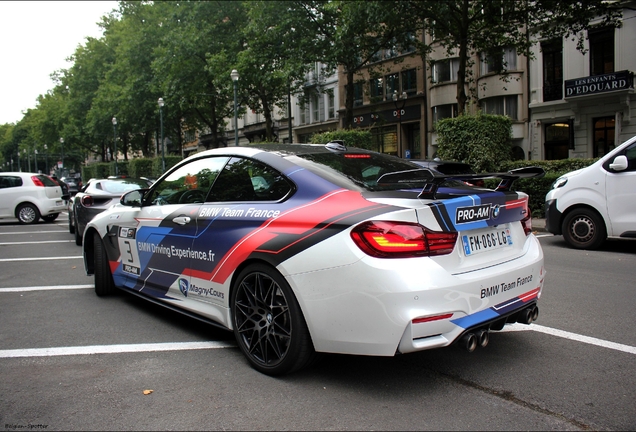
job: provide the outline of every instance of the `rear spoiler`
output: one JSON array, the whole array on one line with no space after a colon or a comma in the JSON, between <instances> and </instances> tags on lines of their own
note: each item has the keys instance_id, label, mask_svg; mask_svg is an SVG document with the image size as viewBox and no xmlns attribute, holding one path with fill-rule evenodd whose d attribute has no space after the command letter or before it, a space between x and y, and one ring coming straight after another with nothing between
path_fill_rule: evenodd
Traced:
<instances>
[{"instance_id":1,"label":"rear spoiler","mask_svg":"<svg viewBox=\"0 0 636 432\"><path fill-rule=\"evenodd\" d=\"M426 168L388 173L383 175L378 179L378 183L410 183L422 181L426 183L417 198L430 199L435 199L439 186L449 180L457 180L469 182L477 180L497 178L502 180L494 190L504 192L510 191L514 181L521 178L540 178L544 176L545 172L542 168L533 166L515 169L507 172L491 173L469 174L439 175Z\"/></svg>"}]
</instances>

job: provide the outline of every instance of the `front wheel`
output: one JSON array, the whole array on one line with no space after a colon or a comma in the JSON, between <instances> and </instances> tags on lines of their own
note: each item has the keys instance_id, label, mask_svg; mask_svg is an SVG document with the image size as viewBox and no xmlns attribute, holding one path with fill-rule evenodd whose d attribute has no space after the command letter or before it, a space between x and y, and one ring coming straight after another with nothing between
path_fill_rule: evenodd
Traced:
<instances>
[{"instance_id":1,"label":"front wheel","mask_svg":"<svg viewBox=\"0 0 636 432\"><path fill-rule=\"evenodd\" d=\"M94 248L94 271L95 293L99 296L105 296L113 294L115 291L115 287L109 263L103 242L97 231L93 234Z\"/></svg>"},{"instance_id":2,"label":"front wheel","mask_svg":"<svg viewBox=\"0 0 636 432\"><path fill-rule=\"evenodd\" d=\"M303 315L291 289L283 277L268 265L256 264L245 268L239 275L233 287L231 298L232 321L236 340L243 353L255 369L265 374L273 376L289 373L300 369L310 364L316 355Z\"/></svg>"},{"instance_id":3,"label":"front wheel","mask_svg":"<svg viewBox=\"0 0 636 432\"><path fill-rule=\"evenodd\" d=\"M16 212L16 216L21 224L32 224L37 223L40 217L39 210L34 205L30 204L23 204L18 207Z\"/></svg>"},{"instance_id":4,"label":"front wheel","mask_svg":"<svg viewBox=\"0 0 636 432\"><path fill-rule=\"evenodd\" d=\"M571 246L578 249L596 249L606 240L606 229L602 218L595 212L588 209L583 208L576 209L569 213L564 220L562 228L563 236L566 242Z\"/></svg>"}]
</instances>

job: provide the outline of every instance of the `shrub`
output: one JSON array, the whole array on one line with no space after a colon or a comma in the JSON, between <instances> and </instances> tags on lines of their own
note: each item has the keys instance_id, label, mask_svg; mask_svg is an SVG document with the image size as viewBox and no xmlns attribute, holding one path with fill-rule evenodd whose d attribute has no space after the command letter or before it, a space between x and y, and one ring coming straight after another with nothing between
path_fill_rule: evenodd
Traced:
<instances>
[{"instance_id":1,"label":"shrub","mask_svg":"<svg viewBox=\"0 0 636 432\"><path fill-rule=\"evenodd\" d=\"M438 136L438 148L437 153L438 157L444 160L451 160L469 163L476 172L495 172L498 166L496 161L511 160L511 149L510 145L512 120L507 116L489 115L480 113L476 115L464 115L454 118L442 119L436 123L436 129Z\"/></svg>"},{"instance_id":2,"label":"shrub","mask_svg":"<svg viewBox=\"0 0 636 432\"><path fill-rule=\"evenodd\" d=\"M334 140L343 140L346 147L355 147L372 150L378 150L372 141L372 136L369 130L352 130L339 130L314 134L310 140L311 143L324 144Z\"/></svg>"}]
</instances>

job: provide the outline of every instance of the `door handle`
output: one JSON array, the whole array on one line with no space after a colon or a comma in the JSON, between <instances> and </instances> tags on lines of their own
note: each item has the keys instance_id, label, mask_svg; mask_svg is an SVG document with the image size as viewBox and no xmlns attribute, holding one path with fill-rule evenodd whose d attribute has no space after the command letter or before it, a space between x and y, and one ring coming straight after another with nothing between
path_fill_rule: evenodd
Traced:
<instances>
[{"instance_id":1,"label":"door handle","mask_svg":"<svg viewBox=\"0 0 636 432\"><path fill-rule=\"evenodd\" d=\"M191 220L191 218L186 216L180 216L172 219L173 222L180 225L184 225L190 222Z\"/></svg>"}]
</instances>

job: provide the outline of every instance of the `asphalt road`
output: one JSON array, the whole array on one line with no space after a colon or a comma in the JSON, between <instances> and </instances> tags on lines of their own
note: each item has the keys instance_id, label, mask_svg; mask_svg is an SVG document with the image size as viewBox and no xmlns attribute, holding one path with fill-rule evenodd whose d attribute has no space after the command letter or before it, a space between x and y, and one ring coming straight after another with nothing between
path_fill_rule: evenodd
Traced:
<instances>
[{"instance_id":1,"label":"asphalt road","mask_svg":"<svg viewBox=\"0 0 636 432\"><path fill-rule=\"evenodd\" d=\"M577 251L567 248L561 238L539 233L546 257L547 276L538 321L530 326L517 325L505 331L493 333L489 345L470 354L455 347L388 358L329 355L313 368L281 378L270 378L251 369L234 343L232 333L222 331L122 293L109 298L97 298L92 289L93 280L84 274L81 249L74 244L63 214L56 223L25 226L9 221L0 222L0 427L9 430L412 430L636 430L636 337L634 333L636 242L610 242L600 251Z\"/></svg>"}]
</instances>

